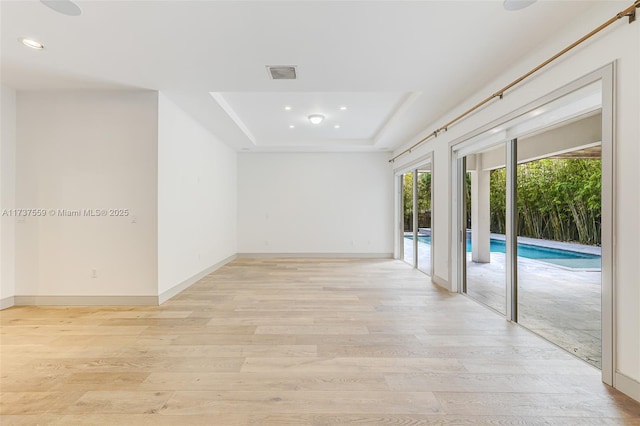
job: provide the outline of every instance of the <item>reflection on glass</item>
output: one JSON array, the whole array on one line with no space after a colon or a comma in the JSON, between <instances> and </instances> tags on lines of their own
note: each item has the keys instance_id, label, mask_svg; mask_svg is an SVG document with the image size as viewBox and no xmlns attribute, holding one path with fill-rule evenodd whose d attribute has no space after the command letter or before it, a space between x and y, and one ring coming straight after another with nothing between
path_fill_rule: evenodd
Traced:
<instances>
[{"instance_id":1,"label":"reflection on glass","mask_svg":"<svg viewBox=\"0 0 640 426\"><path fill-rule=\"evenodd\" d=\"M430 275L431 273L431 172L426 167L417 171L418 175L417 196L418 212L417 210L418 220L418 235L417 240L418 258L418 269Z\"/></svg>"},{"instance_id":2,"label":"reflection on glass","mask_svg":"<svg viewBox=\"0 0 640 426\"><path fill-rule=\"evenodd\" d=\"M466 284L467 294L506 316L506 278L505 231L504 227L506 191L505 168L506 153L505 144L466 157L466 221L467 225L466 238L467 263L466 268Z\"/></svg>"}]
</instances>

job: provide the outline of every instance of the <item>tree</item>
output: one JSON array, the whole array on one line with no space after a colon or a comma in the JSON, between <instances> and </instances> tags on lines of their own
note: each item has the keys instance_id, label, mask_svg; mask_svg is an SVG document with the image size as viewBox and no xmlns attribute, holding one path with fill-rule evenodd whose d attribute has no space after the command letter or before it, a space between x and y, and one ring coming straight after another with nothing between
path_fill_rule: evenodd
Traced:
<instances>
[{"instance_id":1,"label":"tree","mask_svg":"<svg viewBox=\"0 0 640 426\"><path fill-rule=\"evenodd\" d=\"M404 228L405 232L411 231L413 226L413 173L408 173L403 175L403 196L404 218Z\"/></svg>"},{"instance_id":2,"label":"tree","mask_svg":"<svg viewBox=\"0 0 640 426\"><path fill-rule=\"evenodd\" d=\"M431 227L431 172L418 171L418 185L417 189L418 199L417 201L418 227ZM413 173L408 173L403 176L403 198L405 231L409 231L412 229L413 213Z\"/></svg>"}]
</instances>

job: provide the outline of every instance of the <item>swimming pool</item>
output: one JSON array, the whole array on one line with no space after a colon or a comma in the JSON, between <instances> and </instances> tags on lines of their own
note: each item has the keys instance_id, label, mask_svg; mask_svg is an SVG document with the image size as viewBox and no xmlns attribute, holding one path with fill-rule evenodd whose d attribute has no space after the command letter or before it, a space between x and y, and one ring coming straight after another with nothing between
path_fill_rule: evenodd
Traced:
<instances>
[{"instance_id":1,"label":"swimming pool","mask_svg":"<svg viewBox=\"0 0 640 426\"><path fill-rule=\"evenodd\" d=\"M573 251L527 244L522 243L518 243L518 256L524 258L533 259L565 267L577 269L599 269L601 266L601 256L593 254L583 253ZM502 240L491 238L490 243L490 252L506 253L506 243ZM431 245L431 236L418 236L418 241ZM471 240L467 238L466 251L471 253ZM405 238L412 239L412 236L405 236Z\"/></svg>"}]
</instances>

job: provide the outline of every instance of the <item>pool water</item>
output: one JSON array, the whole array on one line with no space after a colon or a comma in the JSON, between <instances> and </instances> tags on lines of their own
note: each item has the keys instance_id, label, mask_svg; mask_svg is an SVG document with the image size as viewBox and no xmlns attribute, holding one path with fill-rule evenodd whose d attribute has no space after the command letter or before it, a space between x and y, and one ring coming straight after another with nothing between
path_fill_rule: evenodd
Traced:
<instances>
[{"instance_id":1,"label":"pool water","mask_svg":"<svg viewBox=\"0 0 640 426\"><path fill-rule=\"evenodd\" d=\"M599 269L601 266L601 256L597 255L546 247L537 246L528 244L518 243L518 256L542 261L570 268L585 269ZM506 253L506 245L505 241L491 238L490 243L490 252ZM418 241L431 245L431 236L418 236ZM466 251L471 253L471 240L467 238ZM412 239L411 235L404 238Z\"/></svg>"}]
</instances>

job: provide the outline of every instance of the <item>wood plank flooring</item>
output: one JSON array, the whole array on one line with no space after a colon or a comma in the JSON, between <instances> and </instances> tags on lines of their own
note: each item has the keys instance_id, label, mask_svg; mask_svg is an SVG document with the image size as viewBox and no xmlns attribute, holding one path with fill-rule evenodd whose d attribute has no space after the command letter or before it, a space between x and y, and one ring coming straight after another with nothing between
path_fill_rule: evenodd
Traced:
<instances>
[{"instance_id":1,"label":"wood plank flooring","mask_svg":"<svg viewBox=\"0 0 640 426\"><path fill-rule=\"evenodd\" d=\"M238 259L213 273L160 307L16 307L0 312L0 425L393 425L552 425L640 425L640 404L601 383L598 370L463 296L448 293L431 285L427 277L400 261L327 259Z\"/></svg>"}]
</instances>

